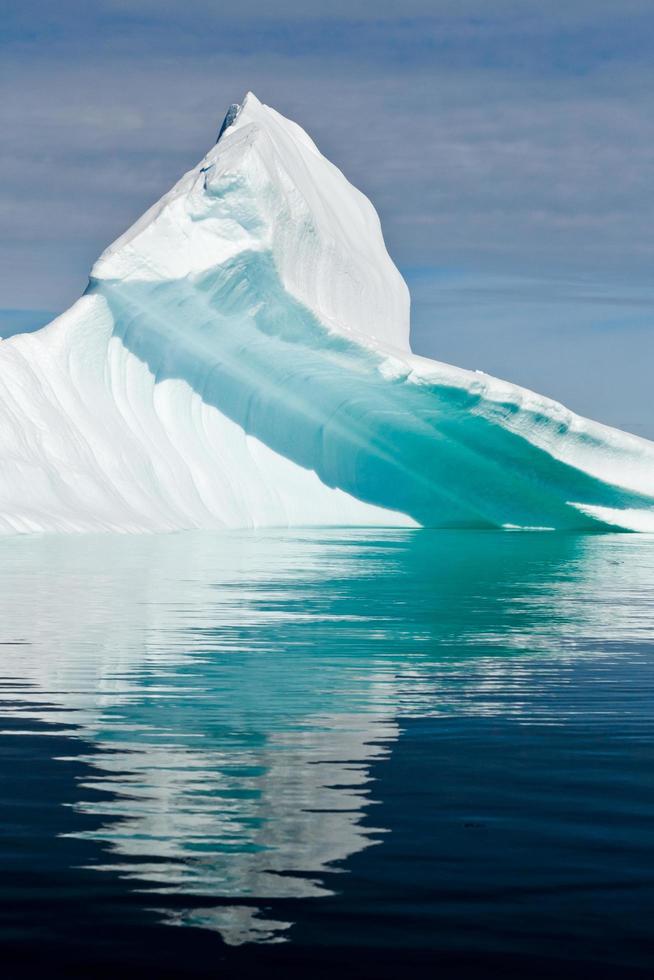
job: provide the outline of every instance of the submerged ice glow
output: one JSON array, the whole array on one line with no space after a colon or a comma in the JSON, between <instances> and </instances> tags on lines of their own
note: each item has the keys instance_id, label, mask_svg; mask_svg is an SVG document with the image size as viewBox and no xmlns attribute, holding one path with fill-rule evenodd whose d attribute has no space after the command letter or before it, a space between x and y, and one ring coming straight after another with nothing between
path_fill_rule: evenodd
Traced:
<instances>
[{"instance_id":1,"label":"submerged ice glow","mask_svg":"<svg viewBox=\"0 0 654 980\"><path fill-rule=\"evenodd\" d=\"M618 528L654 531L654 443L575 416L557 403L511 384L412 355L409 346L409 300L405 283L387 255L375 209L320 153L302 129L249 95L238 111L231 111L215 148L96 262L86 294L69 311L35 334L14 337L0 345L0 529L4 531L159 530L206 527L375 524L474 527Z\"/></svg>"}]
</instances>

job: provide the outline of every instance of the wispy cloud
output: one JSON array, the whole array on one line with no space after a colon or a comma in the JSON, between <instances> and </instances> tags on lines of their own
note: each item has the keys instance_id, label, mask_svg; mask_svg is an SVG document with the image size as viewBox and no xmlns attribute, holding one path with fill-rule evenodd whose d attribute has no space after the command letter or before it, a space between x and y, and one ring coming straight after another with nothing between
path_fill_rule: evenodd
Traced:
<instances>
[{"instance_id":1,"label":"wispy cloud","mask_svg":"<svg viewBox=\"0 0 654 980\"><path fill-rule=\"evenodd\" d=\"M2 219L0 304L10 307L62 308L78 294L95 257L213 143L224 108L249 88L309 129L321 148L376 202L391 252L402 267L468 270L470 276L541 277L546 285L559 276L618 282L627 332L629 299L649 277L653 257L652 228L654 8L641 0L572 0L568 4L544 5L515 0L441 0L296 2L220 4L210 0L100 0L93 4L72 0L63 5L27 0L7 12L2 68L0 200ZM456 327L427 328L432 304L423 285L414 283L416 338L421 348L445 357L450 348L464 364L477 360L475 348L447 344ZM526 314L543 330L552 305L532 297L525 311L517 294L504 306L505 323L513 323L514 373L532 357L518 326ZM567 300L569 331L581 337L597 308ZM465 322L463 294L459 306L450 310L448 323ZM439 279L432 275L430 297Z\"/></svg>"}]
</instances>

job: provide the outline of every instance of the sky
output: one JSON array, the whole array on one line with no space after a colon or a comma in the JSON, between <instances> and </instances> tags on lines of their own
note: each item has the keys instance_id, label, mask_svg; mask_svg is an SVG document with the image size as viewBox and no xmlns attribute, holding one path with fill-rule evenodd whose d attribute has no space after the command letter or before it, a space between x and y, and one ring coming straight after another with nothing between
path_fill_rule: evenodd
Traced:
<instances>
[{"instance_id":1,"label":"sky","mask_svg":"<svg viewBox=\"0 0 654 980\"><path fill-rule=\"evenodd\" d=\"M654 4L649 0L578 0L549 4L527 0L298 0L219 2L215 0L0 0L0 335L41 325L82 293L93 259L211 147L227 107L250 90L307 129L322 151L376 204L389 250L412 292L412 345L417 352L507 378L563 401L575 410L654 439L654 285L652 278L654 207Z\"/></svg>"}]
</instances>

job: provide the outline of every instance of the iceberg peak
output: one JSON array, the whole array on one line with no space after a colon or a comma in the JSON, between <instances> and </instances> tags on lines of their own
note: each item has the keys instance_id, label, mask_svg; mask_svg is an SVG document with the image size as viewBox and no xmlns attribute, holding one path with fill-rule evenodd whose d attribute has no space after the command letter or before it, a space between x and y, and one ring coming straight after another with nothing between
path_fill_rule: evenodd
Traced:
<instances>
[{"instance_id":1,"label":"iceberg peak","mask_svg":"<svg viewBox=\"0 0 654 980\"><path fill-rule=\"evenodd\" d=\"M242 103L232 103L229 107L226 113L220 128L216 142L217 143L225 132L235 121L240 112L248 107L257 106L261 107L261 103L253 92L248 91L245 96Z\"/></svg>"},{"instance_id":2,"label":"iceberg peak","mask_svg":"<svg viewBox=\"0 0 654 980\"><path fill-rule=\"evenodd\" d=\"M381 340L406 351L409 345L409 294L404 281L386 251L378 217L371 203L323 156L303 129L247 93L240 107L229 107L218 141L206 156L104 253L92 268L92 280L165 280L203 274L239 254L254 250L270 252L286 291L313 310L329 329L351 338Z\"/></svg>"}]
</instances>

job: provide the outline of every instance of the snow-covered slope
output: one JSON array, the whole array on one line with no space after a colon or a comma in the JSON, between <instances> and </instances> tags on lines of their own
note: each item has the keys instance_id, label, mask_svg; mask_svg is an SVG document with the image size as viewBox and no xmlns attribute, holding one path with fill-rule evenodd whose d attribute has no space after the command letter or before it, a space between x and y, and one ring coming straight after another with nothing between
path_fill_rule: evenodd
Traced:
<instances>
[{"instance_id":1,"label":"snow-covered slope","mask_svg":"<svg viewBox=\"0 0 654 980\"><path fill-rule=\"evenodd\" d=\"M577 417L558 404L510 384L414 356L408 347L409 303L406 286L386 252L374 207L320 153L302 130L249 94L208 155L96 261L86 294L65 314L35 334L16 336L0 344L0 530L158 530L197 527L303 524L423 524L432 526L621 528L654 530L654 443Z\"/></svg>"}]
</instances>

